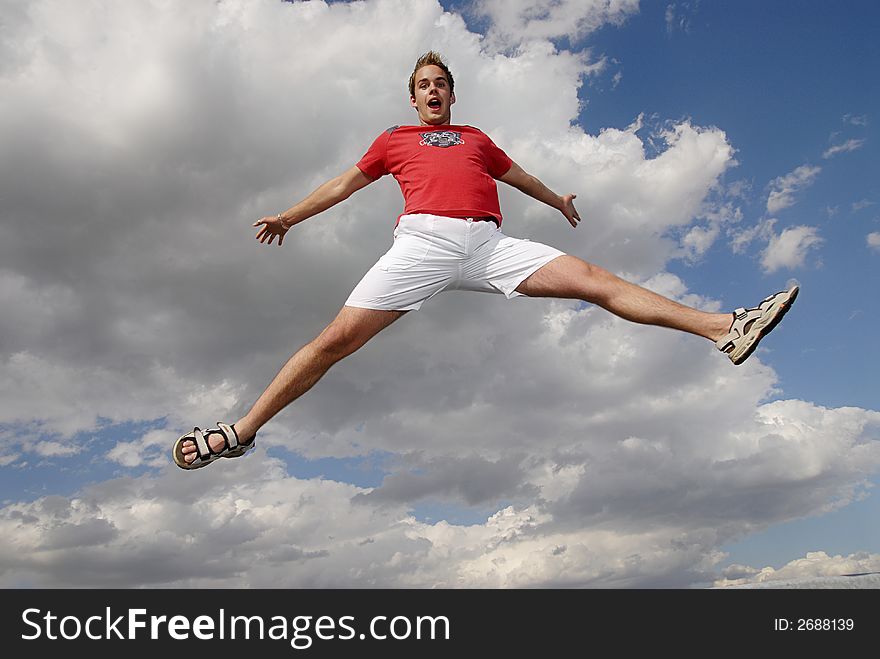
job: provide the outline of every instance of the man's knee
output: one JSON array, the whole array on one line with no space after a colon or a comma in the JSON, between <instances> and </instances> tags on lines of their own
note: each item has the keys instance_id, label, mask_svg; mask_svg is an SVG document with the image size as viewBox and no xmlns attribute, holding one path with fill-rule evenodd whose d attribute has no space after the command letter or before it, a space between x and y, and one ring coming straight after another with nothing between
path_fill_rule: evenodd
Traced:
<instances>
[{"instance_id":1,"label":"man's knee","mask_svg":"<svg viewBox=\"0 0 880 659\"><path fill-rule=\"evenodd\" d=\"M613 284L617 278L606 269L578 258L574 257L567 260L565 264L565 270L560 287L565 293L565 297L583 300L592 303L601 303L613 293Z\"/></svg>"},{"instance_id":2,"label":"man's knee","mask_svg":"<svg viewBox=\"0 0 880 659\"><path fill-rule=\"evenodd\" d=\"M601 297L606 291L610 273L600 267L573 256L566 255L550 262L527 279L517 290L528 295L578 299L594 302L596 297Z\"/></svg>"},{"instance_id":3,"label":"man's knee","mask_svg":"<svg viewBox=\"0 0 880 659\"><path fill-rule=\"evenodd\" d=\"M592 263L582 262L582 268L580 280L582 297L585 301L601 305L616 294L617 284L621 281L616 275L605 269Z\"/></svg>"},{"instance_id":4,"label":"man's knee","mask_svg":"<svg viewBox=\"0 0 880 659\"><path fill-rule=\"evenodd\" d=\"M364 342L351 327L337 321L334 321L323 330L313 342L314 347L329 359L338 360L356 351Z\"/></svg>"},{"instance_id":5,"label":"man's knee","mask_svg":"<svg viewBox=\"0 0 880 659\"><path fill-rule=\"evenodd\" d=\"M367 312L345 307L340 313L313 342L314 347L331 360L338 360L353 353L364 345L374 336L406 312Z\"/></svg>"}]
</instances>

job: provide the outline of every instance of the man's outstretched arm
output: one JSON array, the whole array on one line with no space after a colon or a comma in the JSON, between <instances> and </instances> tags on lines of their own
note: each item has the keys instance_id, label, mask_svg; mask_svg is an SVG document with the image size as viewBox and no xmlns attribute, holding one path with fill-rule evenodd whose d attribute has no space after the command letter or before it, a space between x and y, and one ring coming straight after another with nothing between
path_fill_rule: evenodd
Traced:
<instances>
[{"instance_id":1,"label":"man's outstretched arm","mask_svg":"<svg viewBox=\"0 0 880 659\"><path fill-rule=\"evenodd\" d=\"M524 171L519 165L514 162L508 171L498 179L516 188L528 195L560 211L574 228L581 219L572 201L577 197L573 194L561 196L552 191L538 179Z\"/></svg>"},{"instance_id":2,"label":"man's outstretched arm","mask_svg":"<svg viewBox=\"0 0 880 659\"><path fill-rule=\"evenodd\" d=\"M373 182L358 167L353 167L321 185L300 202L277 216L271 216L263 217L252 225L256 227L262 225L255 238L262 243L267 241L271 245L276 236L279 240L278 245L282 246L284 236L292 226L326 210L346 199L358 190Z\"/></svg>"}]
</instances>

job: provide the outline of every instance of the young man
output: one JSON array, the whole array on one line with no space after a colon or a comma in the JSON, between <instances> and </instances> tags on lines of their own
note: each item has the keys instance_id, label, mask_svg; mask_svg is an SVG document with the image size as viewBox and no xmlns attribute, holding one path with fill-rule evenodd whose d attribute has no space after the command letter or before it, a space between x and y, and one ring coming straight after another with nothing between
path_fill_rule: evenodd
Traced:
<instances>
[{"instance_id":1,"label":"young man","mask_svg":"<svg viewBox=\"0 0 880 659\"><path fill-rule=\"evenodd\" d=\"M393 245L363 277L335 319L311 342L292 356L245 416L234 423L203 431L197 428L178 439L173 448L174 461L183 469L201 468L221 457L239 457L252 448L257 431L281 410L312 387L334 363L351 354L408 311L418 309L425 300L445 290L469 290L504 294L509 298L520 295L577 299L598 305L626 320L676 329L709 339L736 364L742 363L791 306L798 292L798 287L768 297L755 308L717 315L689 308L619 278L609 272L549 246L504 236L495 179L503 182L560 211L573 228L581 221L574 204L575 194L559 196L515 163L483 133L474 127L451 124L451 106L456 102L453 75L437 53L430 51L418 59L409 81L410 103L417 112L420 125L390 128L377 138L357 165L317 188L301 202L280 214L255 221L257 241L271 245L277 237L279 247L291 227L337 204L385 174L391 173L400 185L406 204L395 229Z\"/></svg>"}]
</instances>

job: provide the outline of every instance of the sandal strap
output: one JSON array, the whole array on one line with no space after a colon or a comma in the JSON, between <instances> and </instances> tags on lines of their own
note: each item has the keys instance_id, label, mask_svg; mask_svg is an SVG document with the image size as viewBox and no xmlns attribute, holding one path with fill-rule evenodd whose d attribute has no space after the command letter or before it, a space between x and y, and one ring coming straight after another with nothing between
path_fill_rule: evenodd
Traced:
<instances>
[{"instance_id":1,"label":"sandal strap","mask_svg":"<svg viewBox=\"0 0 880 659\"><path fill-rule=\"evenodd\" d=\"M726 351L733 346L733 342L742 337L745 333L744 329L746 324L753 320L760 318L763 313L761 309L757 308L747 309L740 307L733 312L733 320L727 334L722 337L716 342L716 346L719 350Z\"/></svg>"},{"instance_id":2,"label":"sandal strap","mask_svg":"<svg viewBox=\"0 0 880 659\"><path fill-rule=\"evenodd\" d=\"M215 434L219 434L224 440L224 444L221 449L214 451L210 451L210 446L205 439L205 445L208 451L207 455L199 458L206 461L212 461L219 458L230 457L238 457L248 450L253 447L253 442L246 446L242 445L239 441L237 433L232 426L218 421L218 427L209 429L204 434L205 437Z\"/></svg>"},{"instance_id":3,"label":"sandal strap","mask_svg":"<svg viewBox=\"0 0 880 659\"><path fill-rule=\"evenodd\" d=\"M237 433L233 427L227 424L220 422L217 425L221 433L224 437L226 442L226 447L222 450L226 451L229 450L233 450L239 446L240 444Z\"/></svg>"},{"instance_id":4,"label":"sandal strap","mask_svg":"<svg viewBox=\"0 0 880 659\"><path fill-rule=\"evenodd\" d=\"M730 332L718 340L715 344L718 349L724 352L727 352L729 348L733 347L735 339L739 338L739 334L736 332Z\"/></svg>"},{"instance_id":5,"label":"sandal strap","mask_svg":"<svg viewBox=\"0 0 880 659\"><path fill-rule=\"evenodd\" d=\"M203 460L211 455L211 451L205 436L199 427L195 427L193 431L193 436L195 441L198 457Z\"/></svg>"},{"instance_id":6,"label":"sandal strap","mask_svg":"<svg viewBox=\"0 0 880 659\"><path fill-rule=\"evenodd\" d=\"M234 430L226 424L218 423L218 428L203 431L199 428L195 427L192 434L197 448L197 460L210 462L219 457L223 457L232 450L239 446L237 435ZM212 451L207 439L211 434L220 434L224 439L224 445L219 451Z\"/></svg>"}]
</instances>

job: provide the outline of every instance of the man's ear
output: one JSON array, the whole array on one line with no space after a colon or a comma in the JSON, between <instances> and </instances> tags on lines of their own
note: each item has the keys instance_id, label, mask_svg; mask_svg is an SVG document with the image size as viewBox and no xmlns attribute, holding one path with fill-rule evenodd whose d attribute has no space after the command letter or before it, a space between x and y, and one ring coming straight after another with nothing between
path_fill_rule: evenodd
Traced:
<instances>
[{"instance_id":1,"label":"man's ear","mask_svg":"<svg viewBox=\"0 0 880 659\"><path fill-rule=\"evenodd\" d=\"M417 104L416 100L414 96L411 96L410 99L411 107L416 108L417 108Z\"/></svg>"},{"instance_id":2,"label":"man's ear","mask_svg":"<svg viewBox=\"0 0 880 659\"><path fill-rule=\"evenodd\" d=\"M450 105L454 104L456 102L456 98L454 92L450 94Z\"/></svg>"}]
</instances>

